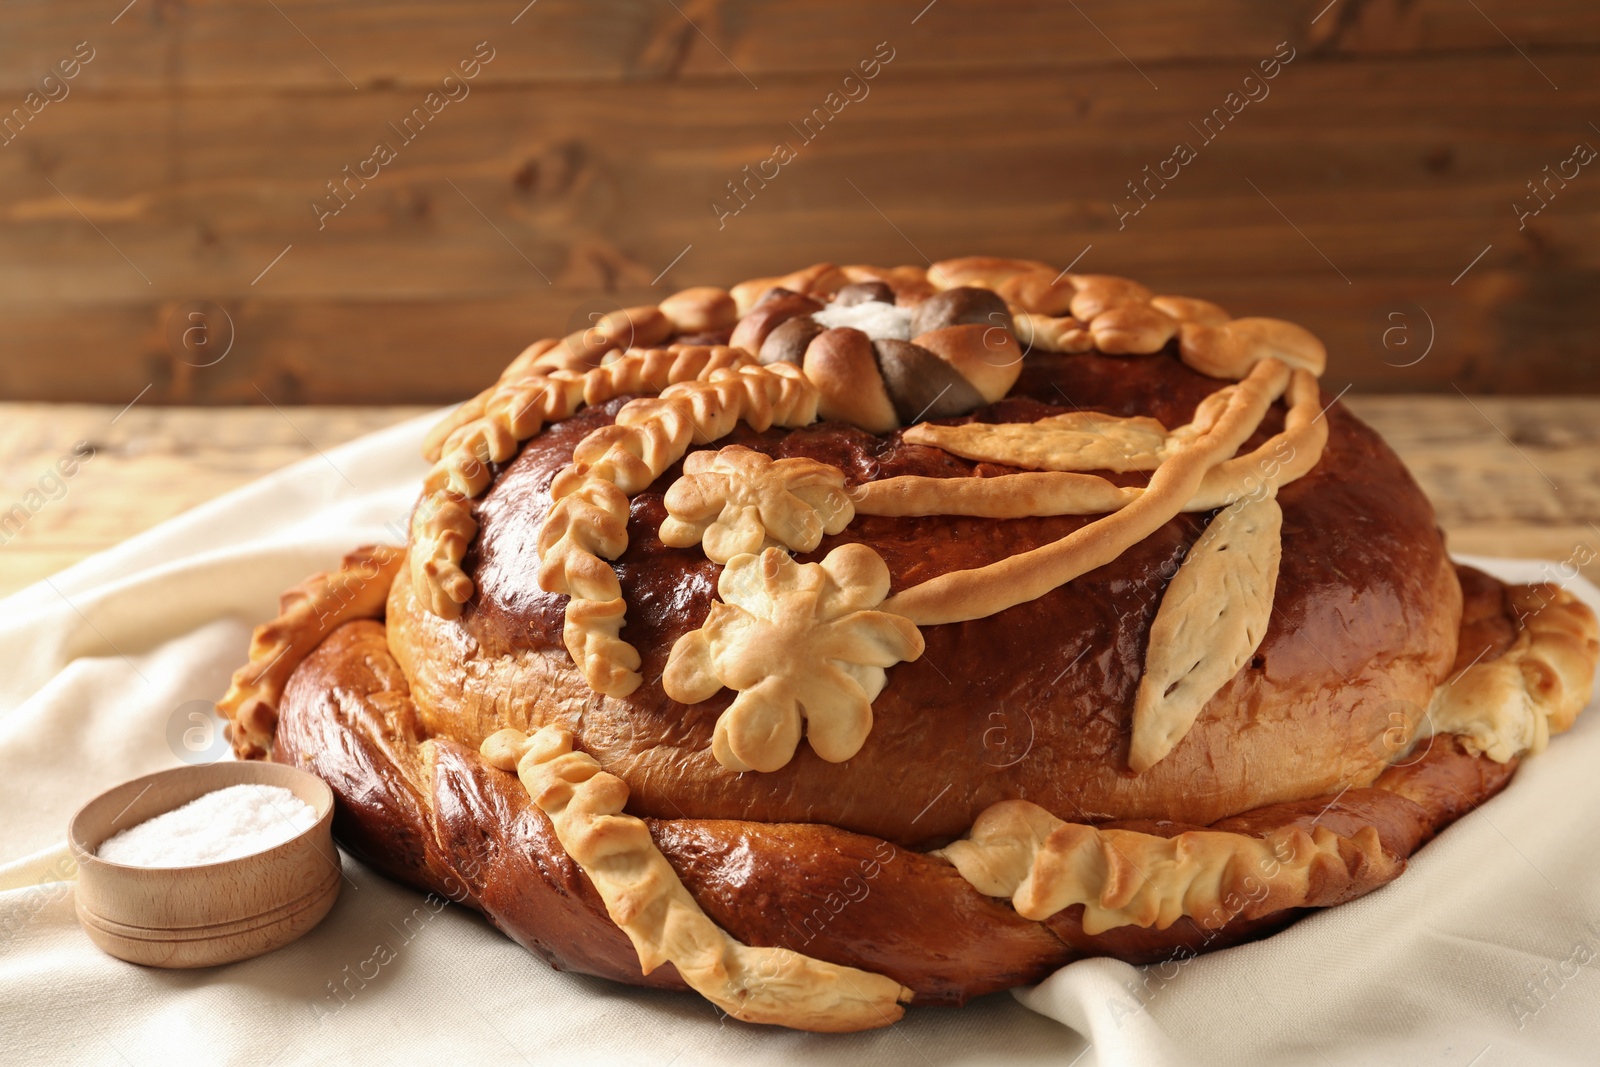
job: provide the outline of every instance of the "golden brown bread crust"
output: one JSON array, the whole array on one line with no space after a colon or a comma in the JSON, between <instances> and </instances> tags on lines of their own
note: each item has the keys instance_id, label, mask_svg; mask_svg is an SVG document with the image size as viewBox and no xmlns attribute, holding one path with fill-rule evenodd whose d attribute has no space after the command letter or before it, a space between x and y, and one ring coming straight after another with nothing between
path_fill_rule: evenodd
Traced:
<instances>
[{"instance_id":1,"label":"golden brown bread crust","mask_svg":"<svg viewBox=\"0 0 1600 1067\"><path fill-rule=\"evenodd\" d=\"M459 621L445 621L422 610L406 577L395 582L389 601L390 645L413 684L426 729L474 746L500 728L560 723L632 789L631 809L642 815L824 823L912 846L951 839L994 802L1023 795L1067 819L1186 819L1203 824L1266 805L1371 785L1391 755L1384 736L1417 729L1432 692L1455 660L1460 591L1425 497L1379 437L1336 403L1328 409L1329 440L1322 463L1278 494L1284 512L1283 557L1271 627L1251 666L1220 692L1168 758L1136 777L1127 770L1129 721L1149 628L1166 581L1202 526L1182 515L1111 563L1028 604L974 622L925 627L926 655L892 668L889 687L874 701L874 733L847 764L826 764L804 748L790 765L770 774L737 776L717 765L709 748L712 728L732 693L686 708L665 696L659 679L672 643L705 620L718 570L697 551L665 548L656 536L676 466L632 502L628 547L616 567L629 610L623 638L643 653L643 686L624 699L591 692L560 643L563 599L538 589L535 545L552 478L584 435L615 417L615 403L583 411L528 442L474 506L482 531L464 563L479 591ZM1169 355L1126 356L1030 356L1010 397L978 413L983 420L1025 420L1082 409L1182 425L1216 385ZM895 590L1055 540L1089 521L1078 516L1003 520L859 517L841 535L826 538L807 562L850 540L872 545L889 565ZM794 431L737 431L718 444L743 444L776 456L805 455L841 466L851 483L903 474L942 476L994 475L1009 470L823 422ZM1280 406L1244 447L1252 449L1283 426ZM970 767L954 779L930 768Z\"/></svg>"},{"instance_id":2,"label":"golden brown bread crust","mask_svg":"<svg viewBox=\"0 0 1600 1067\"><path fill-rule=\"evenodd\" d=\"M980 256L918 268L816 267L621 311L563 341L534 344L425 444L432 468L405 548L375 586L347 563L306 588L367 591L331 617L302 605L270 623L226 699L236 749L257 756L266 744L336 783L342 840L387 872L470 904L558 966L698 992L737 1018L823 1031L890 1025L908 1000L947 1003L1040 977L1080 954L1148 961L1238 942L1386 883L1428 836L1505 785L1519 756L1568 726L1588 693L1600 636L1592 612L1555 587L1512 587L1452 569L1427 502L1384 443L1317 388L1326 349L1298 326L1153 294L1135 282ZM824 470L827 494L798 492L780 473ZM873 504L896 486L918 499Z\"/></svg>"},{"instance_id":3,"label":"golden brown bread crust","mask_svg":"<svg viewBox=\"0 0 1600 1067\"><path fill-rule=\"evenodd\" d=\"M557 967L660 988L684 988L670 964L643 977L632 945L611 921L590 881L560 847L550 823L513 776L488 767L473 746L427 733L381 622L362 620L341 625L296 670L283 697L273 758L304 767L329 781L337 797L335 829L343 846L390 876L482 910L501 930ZM888 975L914 990L916 1003L959 1004L972 996L1033 981L1081 955L1112 955L1138 963L1235 944L1277 929L1303 912L1299 906L1261 912L1246 871L1224 898L1220 914L1176 921L1165 929L1122 926L1093 936L1084 931L1080 904L1038 923L1022 919L1006 902L982 895L946 862L883 839L828 826L676 817L650 820L651 834L701 908L721 927L747 945L780 945L819 959ZM1364 833L1381 847L1381 856L1346 847L1340 861L1316 871L1305 904L1324 907L1361 895L1393 877L1410 854L1456 818L1503 788L1517 767L1470 755L1447 737L1380 774L1370 787L1264 806L1214 822L1208 829L1258 837L1289 829L1328 830L1351 842ZM1505 602L1500 583L1464 569L1473 626L1499 618L1514 634L1518 623L1494 607ZM1203 826L1166 820L1120 820L1098 825L1166 837Z\"/></svg>"},{"instance_id":4,"label":"golden brown bread crust","mask_svg":"<svg viewBox=\"0 0 1600 1067\"><path fill-rule=\"evenodd\" d=\"M684 988L670 965L645 978L628 938L610 921L596 891L561 847L548 820L532 805L516 779L486 766L475 750L442 738L424 745L404 676L389 653L382 623L364 620L340 627L297 669L283 700L273 754L275 760L304 767L326 780L336 796L335 834L343 846L388 876L482 910L511 937L558 968L614 977L637 984Z\"/></svg>"},{"instance_id":5,"label":"golden brown bread crust","mask_svg":"<svg viewBox=\"0 0 1600 1067\"><path fill-rule=\"evenodd\" d=\"M248 662L234 673L228 692L216 707L230 721L228 731L236 753L241 760L265 757L275 729L277 703L296 666L335 628L352 619L381 617L394 575L405 561L405 551L387 546L364 546L344 556L339 569L311 576L280 595L280 615L254 630Z\"/></svg>"}]
</instances>

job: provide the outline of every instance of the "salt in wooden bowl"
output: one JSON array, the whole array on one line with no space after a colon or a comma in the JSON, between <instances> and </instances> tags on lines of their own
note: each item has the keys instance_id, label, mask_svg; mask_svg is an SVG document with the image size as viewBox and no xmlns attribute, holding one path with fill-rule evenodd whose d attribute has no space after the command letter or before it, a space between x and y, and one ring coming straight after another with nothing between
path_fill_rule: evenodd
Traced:
<instances>
[{"instance_id":1,"label":"salt in wooden bowl","mask_svg":"<svg viewBox=\"0 0 1600 1067\"><path fill-rule=\"evenodd\" d=\"M332 840L333 795L323 780L292 767L268 762L226 762L172 769L122 783L86 804L69 823L69 844L78 866L76 913L85 932L106 953L134 963L167 968L207 967L254 957L288 944L315 926L327 914L338 896L341 879L339 854ZM318 817L314 825L289 840L252 855L200 865L176 867L140 867L105 861L95 853L111 835L170 811L215 790L242 784L284 787L311 807Z\"/></svg>"}]
</instances>

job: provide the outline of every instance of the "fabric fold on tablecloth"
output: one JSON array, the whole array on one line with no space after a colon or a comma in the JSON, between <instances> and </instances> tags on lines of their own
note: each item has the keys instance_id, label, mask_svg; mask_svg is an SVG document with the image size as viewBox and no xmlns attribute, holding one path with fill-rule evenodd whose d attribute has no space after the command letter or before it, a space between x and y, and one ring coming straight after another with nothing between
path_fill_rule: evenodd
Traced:
<instances>
[{"instance_id":1,"label":"fabric fold on tablecloth","mask_svg":"<svg viewBox=\"0 0 1600 1067\"><path fill-rule=\"evenodd\" d=\"M273 614L279 592L363 542L400 542L425 464L418 455L430 414L307 459L183 515L0 602L0 1013L6 1062L283 1064L508 1060L639 1064L787 1062L1148 1064L1563 1063L1600 1057L1600 774L1600 716L1592 712L1524 767L1505 793L1425 847L1397 883L1250 946L1143 969L1104 959L1071 964L1035 988L983 998L962 1010L914 1010L887 1031L837 1036L807 1035L737 1024L694 996L644 991L552 970L469 911L394 885L346 856L347 880L336 908L314 932L274 954L222 968L180 973L135 967L99 953L75 924L64 825L79 805L110 785L154 770L218 757L224 743L202 712L243 659L251 627ZM1487 570L1518 580L1553 580L1560 570L1540 562L1480 561ZM1580 580L1566 582L1600 608L1600 593Z\"/></svg>"}]
</instances>

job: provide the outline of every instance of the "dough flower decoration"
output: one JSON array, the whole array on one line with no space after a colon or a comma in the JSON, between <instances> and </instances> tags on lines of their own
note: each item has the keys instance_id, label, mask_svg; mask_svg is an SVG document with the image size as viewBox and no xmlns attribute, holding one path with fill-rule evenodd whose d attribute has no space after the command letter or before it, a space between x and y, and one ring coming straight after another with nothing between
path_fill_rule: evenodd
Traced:
<instances>
[{"instance_id":1,"label":"dough flower decoration","mask_svg":"<svg viewBox=\"0 0 1600 1067\"><path fill-rule=\"evenodd\" d=\"M717 451L704 450L690 454L683 463L684 476L671 485L664 498L670 517L662 523L659 534L662 544L683 549L701 543L708 559L725 564L738 555L755 553L778 545L796 552L813 551L824 534L839 534L854 517L854 507L844 490L845 476L838 468L815 460L797 457L778 460L737 444Z\"/></svg>"},{"instance_id":2,"label":"dough flower decoration","mask_svg":"<svg viewBox=\"0 0 1600 1067\"><path fill-rule=\"evenodd\" d=\"M671 651L662 682L668 695L685 704L706 700L726 686L739 694L718 718L711 748L719 764L733 771L775 771L789 762L799 744L803 722L811 748L824 760L841 763L858 753L873 726L871 704L886 685L886 667L921 656L925 643L916 626L905 617L874 610L889 593L890 573L880 556L866 545L848 544L834 548L820 563L798 564L780 548L730 558L718 583L721 601L713 604L703 626L680 637Z\"/></svg>"}]
</instances>

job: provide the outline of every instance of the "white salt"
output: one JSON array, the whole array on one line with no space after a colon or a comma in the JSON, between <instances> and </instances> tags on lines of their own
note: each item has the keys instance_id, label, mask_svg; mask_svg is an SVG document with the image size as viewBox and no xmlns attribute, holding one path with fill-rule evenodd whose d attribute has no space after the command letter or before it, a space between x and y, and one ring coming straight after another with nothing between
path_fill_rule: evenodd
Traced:
<instances>
[{"instance_id":1,"label":"white salt","mask_svg":"<svg viewBox=\"0 0 1600 1067\"><path fill-rule=\"evenodd\" d=\"M214 790L176 809L154 817L108 838L96 851L99 858L119 864L144 867L176 867L215 863L252 855L292 839L318 822L315 810L284 787L244 784Z\"/></svg>"},{"instance_id":2,"label":"white salt","mask_svg":"<svg viewBox=\"0 0 1600 1067\"><path fill-rule=\"evenodd\" d=\"M826 328L848 327L860 330L873 340L890 339L909 341L911 336L912 308L876 301L867 301L850 306L830 305L812 315L814 321Z\"/></svg>"}]
</instances>

